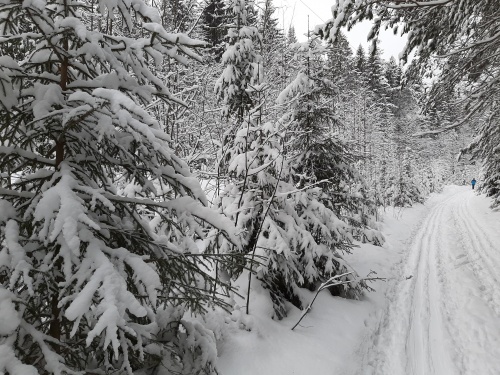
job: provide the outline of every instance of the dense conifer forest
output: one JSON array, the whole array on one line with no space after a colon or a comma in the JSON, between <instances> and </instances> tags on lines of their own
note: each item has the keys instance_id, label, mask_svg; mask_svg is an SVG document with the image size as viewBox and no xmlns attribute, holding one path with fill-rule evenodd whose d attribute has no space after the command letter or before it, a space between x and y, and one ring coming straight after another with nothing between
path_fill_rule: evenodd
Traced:
<instances>
[{"instance_id":1,"label":"dense conifer forest","mask_svg":"<svg viewBox=\"0 0 500 375\"><path fill-rule=\"evenodd\" d=\"M276 0L0 0L0 374L216 374L222 324L252 330L245 317L252 315L254 293L265 296L271 307L270 319L283 320L293 307L309 311L301 290L317 291L324 282L333 296L357 300L370 293L377 275L360 273L345 258L365 242L379 247L386 241L377 222L386 207L410 208L449 184L465 184L482 165L481 191L500 205L500 175L498 82L499 76L500 11L495 0L380 0L372 1L332 0L332 20L313 28L305 38L280 27ZM409 35L401 60L383 60L377 37L384 26ZM373 21L370 48L350 49L345 28L364 20Z\"/></svg>"}]
</instances>

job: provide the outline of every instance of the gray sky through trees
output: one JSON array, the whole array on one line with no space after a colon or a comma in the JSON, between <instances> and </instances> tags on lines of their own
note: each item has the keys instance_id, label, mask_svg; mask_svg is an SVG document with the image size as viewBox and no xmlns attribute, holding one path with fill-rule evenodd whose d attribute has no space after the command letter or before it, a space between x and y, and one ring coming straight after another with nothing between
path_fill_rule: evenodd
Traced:
<instances>
[{"instance_id":1,"label":"gray sky through trees","mask_svg":"<svg viewBox=\"0 0 500 375\"><path fill-rule=\"evenodd\" d=\"M307 16L309 15L309 25L312 30L315 25L324 23L332 17L331 10L334 0L276 0L275 5L278 9L276 15L286 31L293 22L299 41L306 39L308 22ZM403 49L406 43L406 36L402 37L398 35L394 35L391 30L381 31L380 45L383 52L383 58L388 60L392 56L398 59L399 52ZM366 50L368 47L367 36L370 29L370 23L366 21L356 26L346 34L353 52L361 43Z\"/></svg>"}]
</instances>

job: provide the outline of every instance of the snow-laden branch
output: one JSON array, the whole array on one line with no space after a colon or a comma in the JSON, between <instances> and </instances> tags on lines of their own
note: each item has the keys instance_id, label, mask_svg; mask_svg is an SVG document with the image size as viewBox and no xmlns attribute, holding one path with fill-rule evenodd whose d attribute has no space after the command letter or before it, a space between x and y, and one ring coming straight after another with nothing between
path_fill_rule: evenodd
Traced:
<instances>
[{"instance_id":1,"label":"snow-laden branch","mask_svg":"<svg viewBox=\"0 0 500 375\"><path fill-rule=\"evenodd\" d=\"M4 157L11 154L15 154L32 161L46 165L55 166L55 160L46 158L28 150L17 147L0 146L0 155L5 155Z\"/></svg>"},{"instance_id":2,"label":"snow-laden branch","mask_svg":"<svg viewBox=\"0 0 500 375\"><path fill-rule=\"evenodd\" d=\"M34 197L36 195L35 194L30 192L24 191L19 191L3 188L0 187L0 196L12 196L30 199Z\"/></svg>"},{"instance_id":3,"label":"snow-laden branch","mask_svg":"<svg viewBox=\"0 0 500 375\"><path fill-rule=\"evenodd\" d=\"M330 182L330 179L324 179L308 185L300 189L298 189L286 192L280 192L276 194L282 196L287 196L293 194L299 193L305 190L307 190L317 185Z\"/></svg>"},{"instance_id":4,"label":"snow-laden branch","mask_svg":"<svg viewBox=\"0 0 500 375\"><path fill-rule=\"evenodd\" d=\"M383 3L385 2L379 0L380 1L374 1L373 3L379 4L384 7L392 9L403 9L414 8L433 7L444 6L456 0L443 0L421 1L395 0L392 1L388 4Z\"/></svg>"}]
</instances>

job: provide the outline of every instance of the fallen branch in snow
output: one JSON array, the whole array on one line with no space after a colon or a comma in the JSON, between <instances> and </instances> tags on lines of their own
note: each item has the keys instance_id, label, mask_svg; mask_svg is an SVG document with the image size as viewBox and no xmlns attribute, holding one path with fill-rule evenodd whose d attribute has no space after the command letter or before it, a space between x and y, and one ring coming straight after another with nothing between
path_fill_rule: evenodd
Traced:
<instances>
[{"instance_id":1,"label":"fallen branch in snow","mask_svg":"<svg viewBox=\"0 0 500 375\"><path fill-rule=\"evenodd\" d=\"M375 275L378 273L372 270L371 270L365 278L363 278L363 281L372 281L370 282L377 281L382 281L384 282L388 280L388 278L380 277L370 277L371 275ZM370 291L374 291L376 290L372 288L367 285L368 290Z\"/></svg>"},{"instance_id":2,"label":"fallen branch in snow","mask_svg":"<svg viewBox=\"0 0 500 375\"><path fill-rule=\"evenodd\" d=\"M333 179L324 179L313 183L312 183L302 188L286 192L278 193L276 194L279 195L283 195L285 196L293 194L298 193L311 188L315 186L323 183L327 183L331 181Z\"/></svg>"},{"instance_id":3,"label":"fallen branch in snow","mask_svg":"<svg viewBox=\"0 0 500 375\"><path fill-rule=\"evenodd\" d=\"M303 319L307 313L311 310L312 306L318 295L321 291L329 287L347 284L355 280L351 280L340 282L336 281L341 277L346 276L352 274L352 272L348 272L343 274L334 276L329 279L320 285L313 299L304 310L301 315L300 319L298 321L290 330L294 330L299 324Z\"/></svg>"}]
</instances>

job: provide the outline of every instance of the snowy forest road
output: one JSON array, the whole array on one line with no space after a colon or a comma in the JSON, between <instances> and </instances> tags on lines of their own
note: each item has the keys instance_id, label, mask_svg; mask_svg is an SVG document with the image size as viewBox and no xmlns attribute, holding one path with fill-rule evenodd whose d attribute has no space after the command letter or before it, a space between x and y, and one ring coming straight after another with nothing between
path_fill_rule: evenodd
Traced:
<instances>
[{"instance_id":1,"label":"snowy forest road","mask_svg":"<svg viewBox=\"0 0 500 375\"><path fill-rule=\"evenodd\" d=\"M362 349L364 360L356 373L366 375L445 375L472 374L491 375L500 373L500 223L496 220L488 220L491 212L485 204L486 200L463 187L457 187L431 208L408 243L406 257L400 264L399 276L387 292L387 308Z\"/></svg>"}]
</instances>

